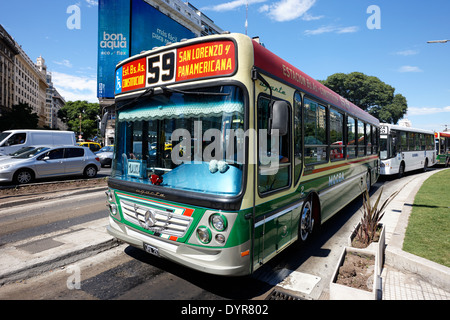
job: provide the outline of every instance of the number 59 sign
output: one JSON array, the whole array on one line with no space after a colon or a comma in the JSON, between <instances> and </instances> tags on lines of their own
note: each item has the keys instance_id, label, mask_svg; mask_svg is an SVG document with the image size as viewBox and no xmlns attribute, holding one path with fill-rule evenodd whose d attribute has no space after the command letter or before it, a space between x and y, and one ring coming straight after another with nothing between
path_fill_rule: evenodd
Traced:
<instances>
[{"instance_id":1,"label":"number 59 sign","mask_svg":"<svg viewBox=\"0 0 450 320\"><path fill-rule=\"evenodd\" d=\"M234 42L230 41L213 41L215 42L202 43L161 52L134 60L123 65L116 70L116 88L115 93L118 94L142 88L165 85L176 82L213 77L232 75L236 69L236 55Z\"/></svg>"}]
</instances>

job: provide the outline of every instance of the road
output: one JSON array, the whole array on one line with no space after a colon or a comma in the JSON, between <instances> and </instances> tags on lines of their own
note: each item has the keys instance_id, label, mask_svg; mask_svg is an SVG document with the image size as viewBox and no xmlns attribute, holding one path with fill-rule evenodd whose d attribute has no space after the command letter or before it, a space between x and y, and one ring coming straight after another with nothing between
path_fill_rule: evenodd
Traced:
<instances>
[{"instance_id":1,"label":"road","mask_svg":"<svg viewBox=\"0 0 450 320\"><path fill-rule=\"evenodd\" d=\"M319 232L312 237L307 245L297 245L291 246L261 268L253 276L233 278L214 276L195 271L147 254L140 250L124 244L69 266L51 271L25 281L3 285L0 289L0 299L144 299L173 300L225 300L229 299L260 300L266 298L274 287L288 294L305 299L324 299L334 266L350 232L360 219L359 209L362 204L362 199L358 198L322 226ZM0 214L0 244L15 242L40 234L49 233L79 224L100 219L107 219L104 191L81 195L46 203L37 203L20 208L3 210ZM384 198L401 187L411 175L401 179L380 179L371 190L372 194L382 186ZM308 285L293 290L286 279Z\"/></svg>"}]
</instances>

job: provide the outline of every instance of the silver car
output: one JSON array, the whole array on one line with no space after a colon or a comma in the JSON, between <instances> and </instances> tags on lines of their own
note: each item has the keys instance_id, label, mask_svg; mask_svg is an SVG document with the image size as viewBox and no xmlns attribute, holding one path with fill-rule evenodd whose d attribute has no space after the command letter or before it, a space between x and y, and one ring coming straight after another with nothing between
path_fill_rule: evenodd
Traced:
<instances>
[{"instance_id":1,"label":"silver car","mask_svg":"<svg viewBox=\"0 0 450 320\"><path fill-rule=\"evenodd\" d=\"M111 166L113 157L114 155L114 146L112 145L108 145L110 146L105 146L95 153L100 159L101 167L108 166L106 165Z\"/></svg>"},{"instance_id":2,"label":"silver car","mask_svg":"<svg viewBox=\"0 0 450 320\"><path fill-rule=\"evenodd\" d=\"M35 179L71 175L83 175L88 178L95 177L100 169L100 162L98 157L89 149L77 146L60 146L56 147L37 147L13 157L0 161L0 182L14 182L18 184L29 183Z\"/></svg>"}]
</instances>

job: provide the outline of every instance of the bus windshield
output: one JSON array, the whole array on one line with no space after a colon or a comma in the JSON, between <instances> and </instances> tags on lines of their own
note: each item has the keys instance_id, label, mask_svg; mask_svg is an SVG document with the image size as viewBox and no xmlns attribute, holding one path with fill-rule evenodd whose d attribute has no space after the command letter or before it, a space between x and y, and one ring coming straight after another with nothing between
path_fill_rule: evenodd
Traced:
<instances>
[{"instance_id":1,"label":"bus windshield","mask_svg":"<svg viewBox=\"0 0 450 320\"><path fill-rule=\"evenodd\" d=\"M238 195L242 186L243 157L236 156L244 149L244 139L239 139L235 131L244 132L244 100L242 90L235 86L217 86L188 91L171 90L167 89L163 93L140 99L121 100L117 104L116 147L111 176L117 179L167 188L212 194L229 195Z\"/></svg>"}]
</instances>

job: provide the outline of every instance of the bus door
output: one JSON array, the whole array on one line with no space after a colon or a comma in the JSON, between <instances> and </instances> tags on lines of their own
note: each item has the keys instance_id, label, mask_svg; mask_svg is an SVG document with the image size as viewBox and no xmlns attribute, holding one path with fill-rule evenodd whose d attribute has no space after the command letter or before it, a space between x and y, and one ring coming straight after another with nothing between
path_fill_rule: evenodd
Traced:
<instances>
[{"instance_id":1,"label":"bus door","mask_svg":"<svg viewBox=\"0 0 450 320\"><path fill-rule=\"evenodd\" d=\"M277 101L272 105L268 96L260 95L257 102L258 154L258 159L256 167L255 201L254 264L255 269L280 251L292 238L292 216L293 210L289 205L289 197L285 195L291 185L291 172L292 168L290 139L291 139L290 115L291 111L288 103L284 101ZM277 135L270 129L279 128Z\"/></svg>"}]
</instances>

